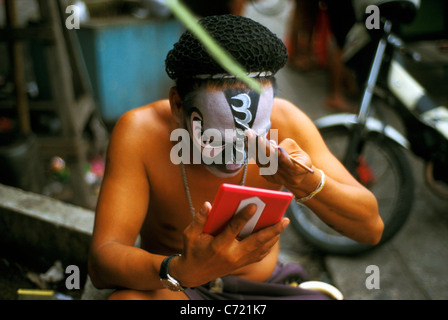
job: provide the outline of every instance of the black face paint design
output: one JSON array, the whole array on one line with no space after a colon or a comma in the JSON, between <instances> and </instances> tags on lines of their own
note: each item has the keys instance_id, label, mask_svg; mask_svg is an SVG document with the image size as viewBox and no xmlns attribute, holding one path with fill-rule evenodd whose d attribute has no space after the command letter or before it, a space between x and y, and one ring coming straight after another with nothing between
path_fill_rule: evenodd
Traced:
<instances>
[{"instance_id":1,"label":"black face paint design","mask_svg":"<svg viewBox=\"0 0 448 320\"><path fill-rule=\"evenodd\" d=\"M233 157L232 162L237 163L243 163L247 161L248 155L246 148L245 138L244 132L247 127L251 128L256 118L260 96L257 92L251 90L249 91L242 89L238 89L230 89L224 90L224 94L229 105L234 119L236 131L236 140L233 146Z\"/></svg>"},{"instance_id":2,"label":"black face paint design","mask_svg":"<svg viewBox=\"0 0 448 320\"><path fill-rule=\"evenodd\" d=\"M229 89L224 91L224 94L228 102L234 118L235 123L235 127L245 131L245 127L239 124L242 123L247 126L251 128L255 120L258 108L260 96L257 92L253 91L249 91L241 89Z\"/></svg>"},{"instance_id":3,"label":"black face paint design","mask_svg":"<svg viewBox=\"0 0 448 320\"><path fill-rule=\"evenodd\" d=\"M248 127L259 133L268 130L270 126L270 118L273 102L273 90L267 86L261 95L246 88L220 90L206 90L200 91L195 99L193 107L186 114L186 126L190 133L194 147L201 152L201 159L203 163L211 168L216 168L223 173L236 172L248 159L248 152L244 132Z\"/></svg>"},{"instance_id":4,"label":"black face paint design","mask_svg":"<svg viewBox=\"0 0 448 320\"><path fill-rule=\"evenodd\" d=\"M227 144L227 148L232 147L232 143L227 143L221 135L219 131L217 130L211 132L212 128L208 128L208 130L204 130L203 123L203 116L201 112L198 108L194 107L190 111L188 117L190 120L190 126L191 130L190 132L193 143L200 150L202 154L202 158L206 163L225 164L225 154L224 150Z\"/></svg>"}]
</instances>

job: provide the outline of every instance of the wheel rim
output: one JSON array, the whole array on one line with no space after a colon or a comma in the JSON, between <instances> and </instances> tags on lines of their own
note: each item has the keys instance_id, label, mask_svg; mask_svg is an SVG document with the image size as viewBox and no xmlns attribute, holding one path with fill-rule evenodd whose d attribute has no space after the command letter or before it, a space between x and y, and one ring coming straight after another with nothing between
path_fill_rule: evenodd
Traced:
<instances>
[{"instance_id":1,"label":"wheel rim","mask_svg":"<svg viewBox=\"0 0 448 320\"><path fill-rule=\"evenodd\" d=\"M359 160L356 172L351 173L361 182L364 182L365 186L377 197L380 214L386 226L386 228L392 216L392 212L398 204L399 199L398 195L400 191L400 177L398 172L394 168L394 160L391 155L384 150L380 145L381 141L371 140L367 140L363 150L362 156ZM328 226L323 222L309 209L305 206L296 203L292 203L290 213L292 213L305 234L312 234L314 238L318 237L317 241L324 244L331 244L332 247L339 247L342 254L344 250L351 251L358 247L359 250L370 247L359 243L340 234ZM331 152L339 159L343 159L344 153L348 145L348 134L335 134L333 132L323 137L326 143Z\"/></svg>"}]
</instances>

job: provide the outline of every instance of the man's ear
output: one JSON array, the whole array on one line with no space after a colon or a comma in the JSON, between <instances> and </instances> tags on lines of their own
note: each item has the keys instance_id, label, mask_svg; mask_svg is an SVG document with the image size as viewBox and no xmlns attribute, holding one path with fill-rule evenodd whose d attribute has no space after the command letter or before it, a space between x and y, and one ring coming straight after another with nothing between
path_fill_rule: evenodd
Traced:
<instances>
[{"instance_id":1,"label":"man's ear","mask_svg":"<svg viewBox=\"0 0 448 320\"><path fill-rule=\"evenodd\" d=\"M169 95L169 100L172 114L175 119L180 124L183 120L183 102L178 92L176 87L172 87L170 90Z\"/></svg>"}]
</instances>

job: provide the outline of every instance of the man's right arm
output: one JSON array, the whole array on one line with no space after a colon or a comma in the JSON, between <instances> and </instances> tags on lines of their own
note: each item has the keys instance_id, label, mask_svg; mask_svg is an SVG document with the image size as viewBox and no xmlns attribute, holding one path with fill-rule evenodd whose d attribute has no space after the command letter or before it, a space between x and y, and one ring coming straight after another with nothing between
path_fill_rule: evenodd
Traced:
<instances>
[{"instance_id":1,"label":"man's right arm","mask_svg":"<svg viewBox=\"0 0 448 320\"><path fill-rule=\"evenodd\" d=\"M141 290L150 290L162 287L158 277L159 268L164 256L153 255L134 246L147 212L150 194L150 187L143 161L141 152L142 148L141 141L143 126L138 124L140 120L134 112L129 112L118 121L111 136L107 157L106 169L96 210L95 223L89 258L89 273L94 285L101 288L110 287L123 287Z\"/></svg>"}]
</instances>

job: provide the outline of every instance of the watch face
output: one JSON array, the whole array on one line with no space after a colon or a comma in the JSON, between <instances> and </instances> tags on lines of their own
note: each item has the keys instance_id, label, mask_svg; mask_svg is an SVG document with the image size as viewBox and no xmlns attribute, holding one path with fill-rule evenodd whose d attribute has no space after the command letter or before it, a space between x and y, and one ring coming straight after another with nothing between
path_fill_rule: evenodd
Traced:
<instances>
[{"instance_id":1,"label":"watch face","mask_svg":"<svg viewBox=\"0 0 448 320\"><path fill-rule=\"evenodd\" d=\"M177 281L170 279L161 279L163 286L172 291L182 291L183 288L182 287Z\"/></svg>"}]
</instances>

